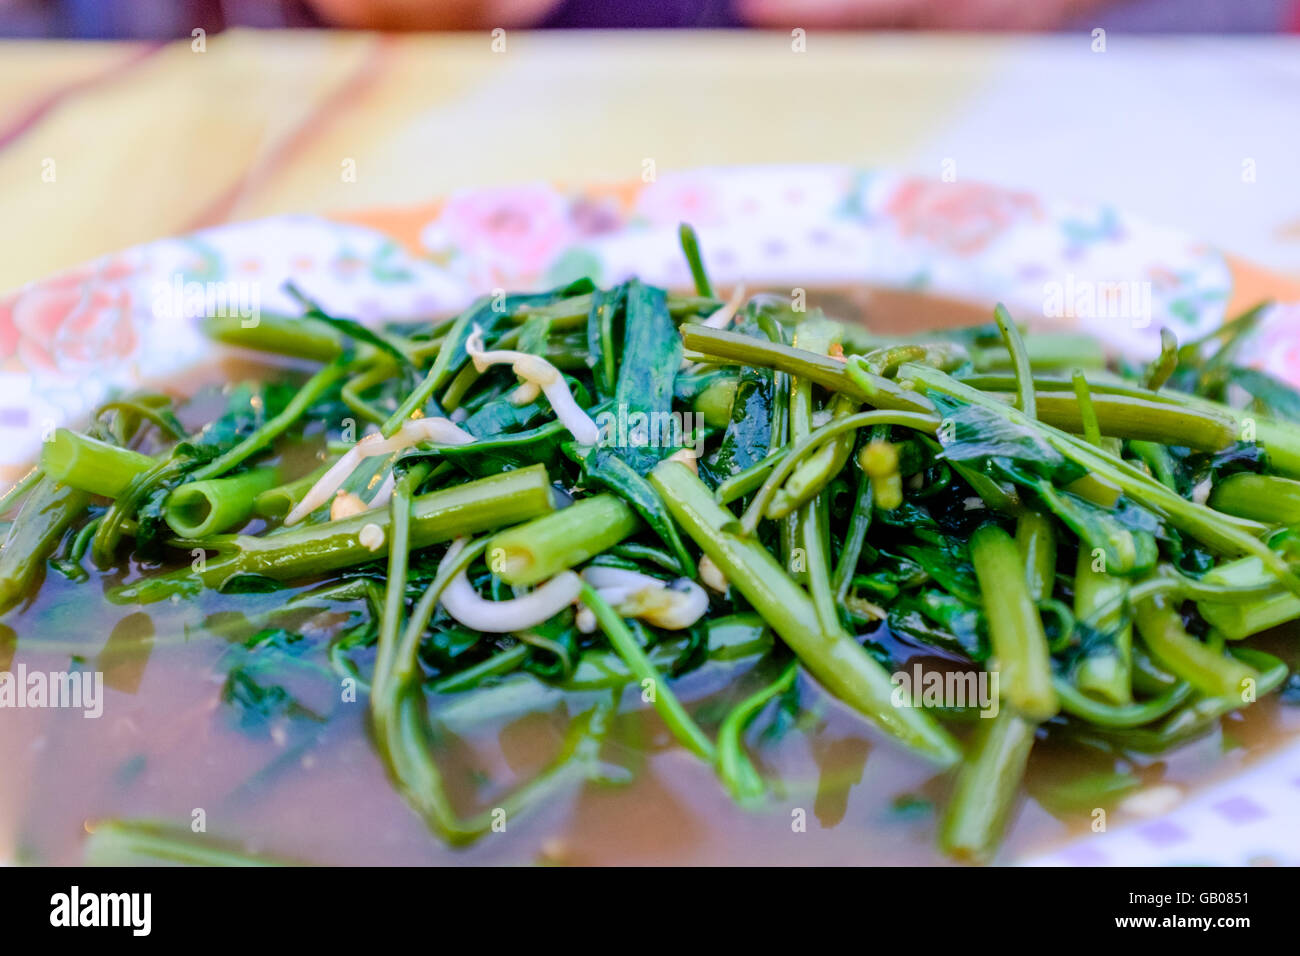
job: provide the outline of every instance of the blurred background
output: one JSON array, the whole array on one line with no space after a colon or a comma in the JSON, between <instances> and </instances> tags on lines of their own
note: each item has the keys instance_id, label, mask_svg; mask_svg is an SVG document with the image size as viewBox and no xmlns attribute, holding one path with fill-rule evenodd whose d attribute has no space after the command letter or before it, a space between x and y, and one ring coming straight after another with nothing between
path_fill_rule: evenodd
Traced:
<instances>
[{"instance_id":1,"label":"blurred background","mask_svg":"<svg viewBox=\"0 0 1300 956\"><path fill-rule=\"evenodd\" d=\"M1201 237L1277 272L1300 275L1300 0L625 0L0 0L0 246L0 293L128 245L228 222L289 213L335 213L426 203L461 187L546 181L634 181L646 170L757 163L843 163L1000 184L1048 195L1099 200Z\"/></svg>"},{"instance_id":2,"label":"blurred background","mask_svg":"<svg viewBox=\"0 0 1300 956\"><path fill-rule=\"evenodd\" d=\"M1292 0L1005 0L674 0L646 3L635 0L0 0L0 35L96 38L166 38L187 35L196 26L211 32L238 26L267 27L339 26L379 29L469 29L486 27L593 28L715 28L757 26L789 26L853 28L992 29L1070 29L1086 25L1086 16L1103 9L1112 28L1140 31L1271 32L1298 28L1300 5Z\"/></svg>"}]
</instances>

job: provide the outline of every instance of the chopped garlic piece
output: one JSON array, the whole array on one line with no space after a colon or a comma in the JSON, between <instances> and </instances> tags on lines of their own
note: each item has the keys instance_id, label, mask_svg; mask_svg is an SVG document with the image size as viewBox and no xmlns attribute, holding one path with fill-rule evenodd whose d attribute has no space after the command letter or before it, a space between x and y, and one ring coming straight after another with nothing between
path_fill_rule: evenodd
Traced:
<instances>
[{"instance_id":1,"label":"chopped garlic piece","mask_svg":"<svg viewBox=\"0 0 1300 956\"><path fill-rule=\"evenodd\" d=\"M377 551L382 547L385 541L385 533L382 527L374 523L367 523L358 534L358 542L372 552Z\"/></svg>"},{"instance_id":2,"label":"chopped garlic piece","mask_svg":"<svg viewBox=\"0 0 1300 956\"><path fill-rule=\"evenodd\" d=\"M670 456L669 460L683 464L693 472L698 475L698 462L697 457L693 448L682 448Z\"/></svg>"},{"instance_id":3,"label":"chopped garlic piece","mask_svg":"<svg viewBox=\"0 0 1300 956\"><path fill-rule=\"evenodd\" d=\"M330 520L337 520L365 512L369 507L366 502L354 493L344 491L339 489L331 503L330 510Z\"/></svg>"},{"instance_id":4,"label":"chopped garlic piece","mask_svg":"<svg viewBox=\"0 0 1300 956\"><path fill-rule=\"evenodd\" d=\"M483 332L476 324L466 342L466 351L478 371L483 372L493 364L509 364L519 377L539 388L546 396L557 416L578 442L589 445L599 442L600 432L594 421L578 405L559 370L544 358L515 350L489 350L485 349Z\"/></svg>"},{"instance_id":5,"label":"chopped garlic piece","mask_svg":"<svg viewBox=\"0 0 1300 956\"><path fill-rule=\"evenodd\" d=\"M726 593L728 586L728 582L722 571L710 557L703 555L698 564L700 578L706 586L719 593Z\"/></svg>"}]
</instances>

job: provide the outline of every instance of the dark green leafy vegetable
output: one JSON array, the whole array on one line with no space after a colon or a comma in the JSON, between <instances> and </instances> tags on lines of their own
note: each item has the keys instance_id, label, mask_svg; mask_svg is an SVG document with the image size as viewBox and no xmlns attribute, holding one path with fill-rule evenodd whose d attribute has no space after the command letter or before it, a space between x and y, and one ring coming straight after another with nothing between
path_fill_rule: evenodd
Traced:
<instances>
[{"instance_id":1,"label":"dark green leafy vegetable","mask_svg":"<svg viewBox=\"0 0 1300 956\"><path fill-rule=\"evenodd\" d=\"M104 586L111 602L187 601L210 589L262 610L219 659L222 711L249 735L296 734L292 757L324 735L344 685L366 696L371 735L397 789L439 838L465 844L492 830L492 810L463 811L441 765L452 726L546 708L569 721L552 762L497 803L510 816L580 784L626 781L603 747L618 708L645 709L743 805L760 805L777 785L757 769L784 737L817 732L828 695L940 769L957 768L937 836L948 853L973 861L993 858L1037 739L1086 744L1095 754L1164 753L1271 691L1297 696L1286 663L1250 645L1253 635L1300 619L1300 396L1279 380L1235 363L1258 311L1182 347L1167 333L1154 363L1110 362L1092 339L1023 330L1001 305L987 326L887 337L765 295L740 306L717 302L693 229L679 232L698 296L671 295L633 278L609 290L584 280L542 293L491 293L445 323L359 324L299 296L304 317L269 316L256 328L213 320L213 337L321 366L314 374L228 387L202 428L161 394L120 395L96 412L86 433L56 430L37 469L2 496L0 515L14 515L0 559L0 609L24 613L48 565L77 587ZM238 861L238 855L133 824L107 824L92 840L97 852L212 862ZM1050 811L1068 815L1128 793L1139 778L1125 769L1030 789ZM912 666L943 677L940 701L896 693ZM904 796L897 815L926 823L930 800ZM946 725L975 721L975 734L963 748ZM696 676L726 692L696 697ZM466 351L475 332L495 359ZM315 609L312 628L293 615Z\"/></svg>"}]
</instances>

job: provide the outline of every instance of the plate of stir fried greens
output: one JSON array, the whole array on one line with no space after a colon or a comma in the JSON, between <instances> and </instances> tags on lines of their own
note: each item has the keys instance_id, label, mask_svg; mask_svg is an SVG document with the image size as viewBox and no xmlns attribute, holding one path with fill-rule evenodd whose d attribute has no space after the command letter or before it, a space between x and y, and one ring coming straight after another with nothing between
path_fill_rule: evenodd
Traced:
<instances>
[{"instance_id":1,"label":"plate of stir fried greens","mask_svg":"<svg viewBox=\"0 0 1300 956\"><path fill-rule=\"evenodd\" d=\"M641 792L618 812L669 800L636 790L650 752L658 779L686 778L719 829L785 835L842 826L852 789L888 791L871 767L895 761L908 781L832 860L908 862L906 853L872 849L892 829L929 848L911 860L1001 863L1054 849L1053 862L1175 861L1216 850L1176 848L1174 809L1198 780L1226 822L1266 824L1269 811L1227 791L1235 773L1279 777L1254 758L1288 753L1300 598L1300 393L1249 355L1263 333L1277 336L1278 311L1265 301L1223 321L1199 278L1162 292L1162 303L1197 302L1178 322L1127 321L1117 334L1025 309L1025 294L984 301L979 322L887 329L818 305L817 281L790 286L782 267L722 287L714 276L707 224L671 232L607 239L605 266L633 253L680 256L680 282L596 281L579 245L532 272L491 257L474 301L451 315L376 315L355 297L342 310L308 282L277 274L276 310L200 309L176 326L176 349L220 349L243 362L241 378L108 388L78 420L48 421L35 460L5 495L0 575L10 706L38 709L16 668L109 673L106 717L171 652L197 655L212 702L200 715L171 701L180 727L222 726L260 742L237 752L241 775L252 752L273 758L222 798L244 808L331 747L331 728L350 720L377 776L436 851L467 854L523 828L526 840L582 830L582 811L561 826L554 814L584 793ZM85 804L85 859L95 862L247 863L306 855L223 831L213 810L210 836L174 809L215 801L210 791L159 802L130 796L156 758L145 753L109 767L113 797ZM547 744L521 747L506 786L466 785L473 726L555 717ZM415 288L426 265L385 239L364 255ZM33 809L11 852L34 860L58 820ZM781 771L796 737L823 770L816 787ZM985 286L947 262L953 296ZM856 763L825 756L838 740L862 741ZM95 659L96 616L118 623ZM445 219L422 235L427 247L447 240ZM495 283L514 273L528 277L523 292ZM1140 829L1152 816L1165 822L1162 839ZM1007 845L1026 816L1035 836ZM126 680L117 663L146 649ZM1123 840L1167 856L1125 854ZM716 862L745 859L722 844ZM541 857L565 862L553 839ZM90 403L89 385L63 407ZM259 829L232 809L242 834Z\"/></svg>"}]
</instances>

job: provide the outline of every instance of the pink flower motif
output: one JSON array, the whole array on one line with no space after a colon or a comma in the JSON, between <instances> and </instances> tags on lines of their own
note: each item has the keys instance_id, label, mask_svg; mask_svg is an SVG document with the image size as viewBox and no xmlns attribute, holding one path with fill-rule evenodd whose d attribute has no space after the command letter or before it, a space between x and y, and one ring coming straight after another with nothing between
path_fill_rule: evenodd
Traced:
<instances>
[{"instance_id":1,"label":"pink flower motif","mask_svg":"<svg viewBox=\"0 0 1300 956\"><path fill-rule=\"evenodd\" d=\"M580 195L570 203L569 217L577 232L584 237L597 236L613 232L623 224L617 204L608 199L602 200Z\"/></svg>"},{"instance_id":2,"label":"pink flower motif","mask_svg":"<svg viewBox=\"0 0 1300 956\"><path fill-rule=\"evenodd\" d=\"M101 265L70 271L22 290L0 305L0 359L15 356L31 370L74 374L131 356L139 345L132 311L133 294L128 281L134 273L130 264L115 260Z\"/></svg>"},{"instance_id":3,"label":"pink flower motif","mask_svg":"<svg viewBox=\"0 0 1300 956\"><path fill-rule=\"evenodd\" d=\"M907 179L900 184L885 204L885 214L895 220L903 237L919 237L964 256L974 255L983 249L1002 233L1019 221L1040 216L1041 208L1036 198L1028 193L1016 192L976 183L939 182L931 179Z\"/></svg>"},{"instance_id":4,"label":"pink flower motif","mask_svg":"<svg viewBox=\"0 0 1300 956\"><path fill-rule=\"evenodd\" d=\"M575 237L575 230L569 219L567 205L563 198L550 188L538 186L490 190L478 190L452 197L425 236L426 247L444 242L465 257L488 265L496 274L524 279L539 275Z\"/></svg>"},{"instance_id":5,"label":"pink flower motif","mask_svg":"<svg viewBox=\"0 0 1300 956\"><path fill-rule=\"evenodd\" d=\"M717 194L720 186L716 179L705 176L674 175L647 186L637 198L637 212L653 224L675 226L681 223L689 223L698 228L719 223L722 217Z\"/></svg>"},{"instance_id":6,"label":"pink flower motif","mask_svg":"<svg viewBox=\"0 0 1300 956\"><path fill-rule=\"evenodd\" d=\"M1248 339L1243 358L1247 363L1270 373L1294 387L1300 388L1300 302L1275 305L1264 320L1257 332Z\"/></svg>"}]
</instances>

